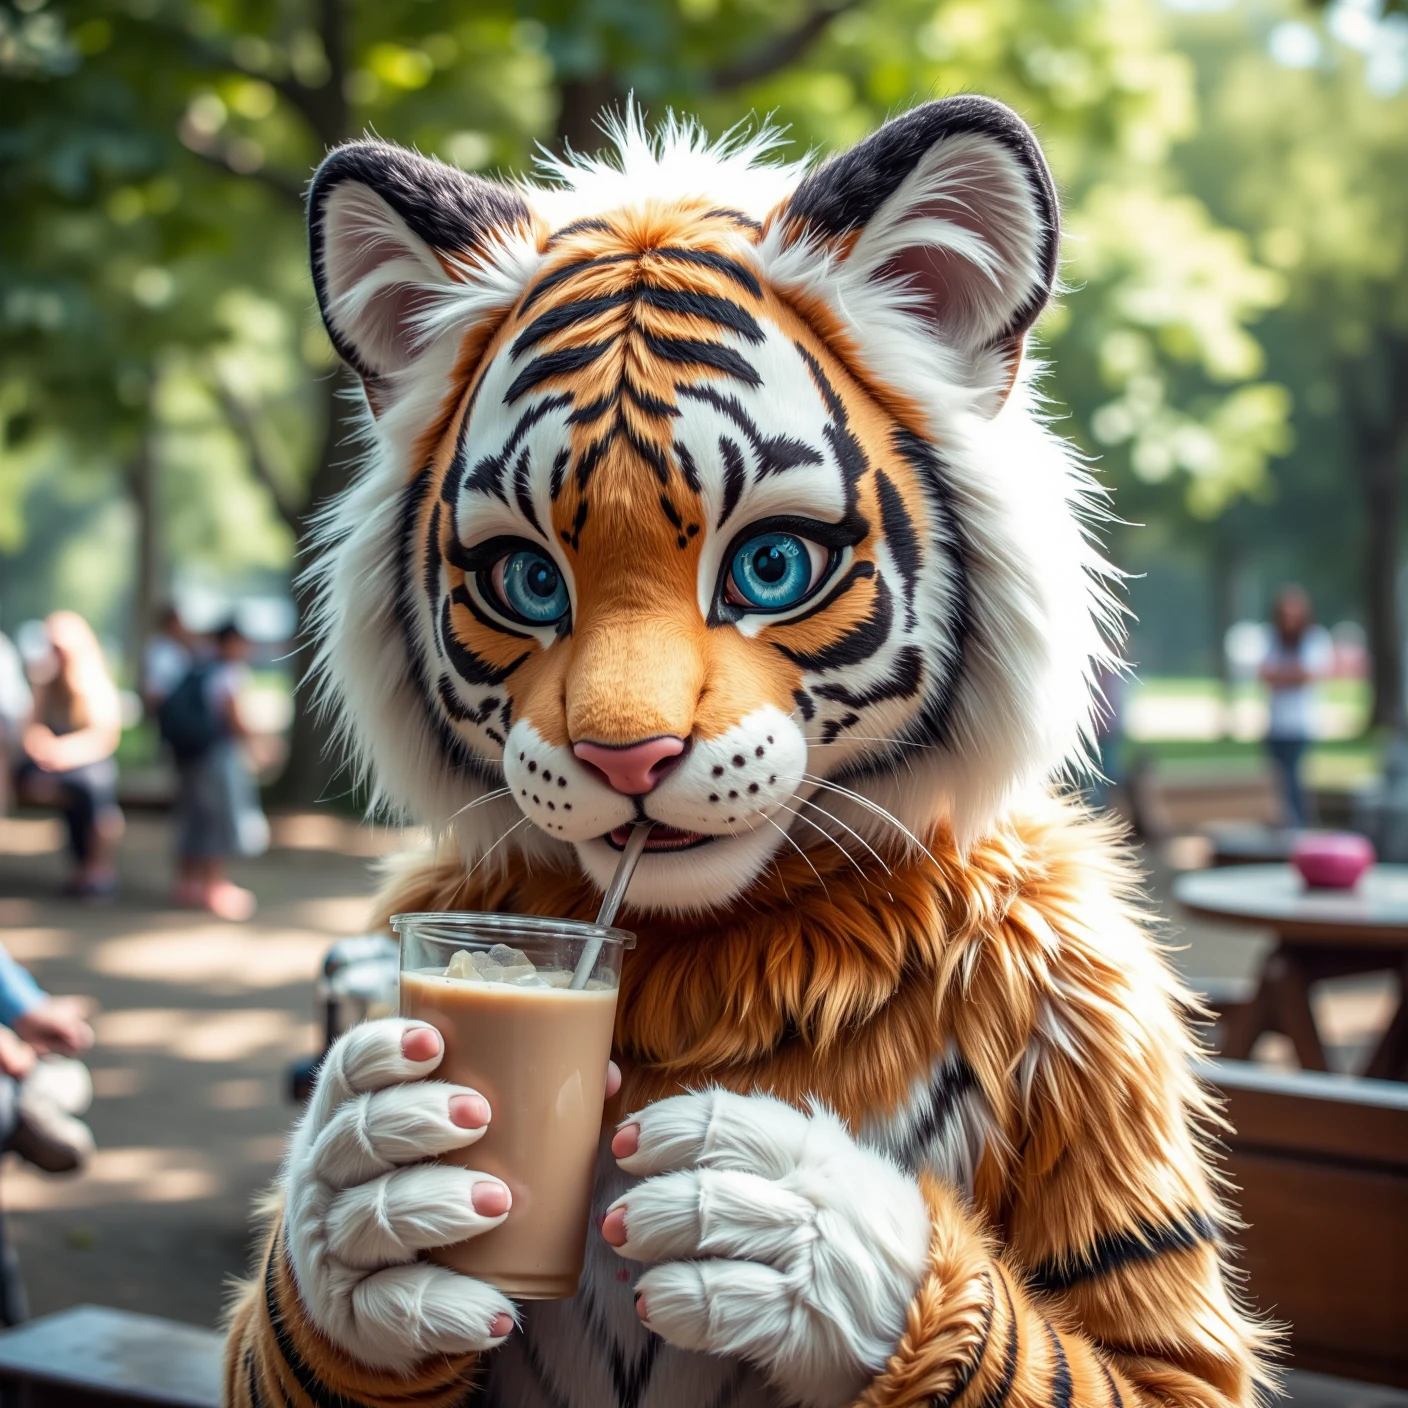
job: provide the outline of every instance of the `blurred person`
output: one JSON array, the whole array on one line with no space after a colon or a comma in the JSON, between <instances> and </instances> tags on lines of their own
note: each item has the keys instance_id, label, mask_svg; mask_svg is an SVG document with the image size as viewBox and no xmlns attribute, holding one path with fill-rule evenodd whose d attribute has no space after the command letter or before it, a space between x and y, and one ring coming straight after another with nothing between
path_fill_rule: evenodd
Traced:
<instances>
[{"instance_id":1,"label":"blurred person","mask_svg":"<svg viewBox=\"0 0 1408 1408\"><path fill-rule=\"evenodd\" d=\"M32 694L25 674L21 655L9 636L0 631L0 816L8 811L11 799L13 773L21 755L21 738L32 711Z\"/></svg>"},{"instance_id":2,"label":"blurred person","mask_svg":"<svg viewBox=\"0 0 1408 1408\"><path fill-rule=\"evenodd\" d=\"M228 861L235 855L259 853L267 839L267 829L245 751L251 732L242 713L241 698L248 686L248 641L232 621L216 632L214 658L198 659L162 707L163 733L173 742L182 776L176 823L178 870L177 898L182 903L198 905L223 918L240 921L253 914L256 897L227 878Z\"/></svg>"},{"instance_id":3,"label":"blurred person","mask_svg":"<svg viewBox=\"0 0 1408 1408\"><path fill-rule=\"evenodd\" d=\"M1312 604L1308 595L1300 586L1287 585L1279 591L1274 601L1269 646L1258 675L1270 692L1267 749L1276 767L1282 791L1283 813L1286 825L1299 829L1311 823L1310 807L1301 776L1304 754L1314 735L1315 684L1329 673L1334 654L1328 633L1314 624Z\"/></svg>"},{"instance_id":4,"label":"blurred person","mask_svg":"<svg viewBox=\"0 0 1408 1408\"><path fill-rule=\"evenodd\" d=\"M157 714L161 705L188 673L197 655L197 638L185 625L174 605L167 605L159 616L157 627L143 648L141 678L141 694L144 705L150 714Z\"/></svg>"},{"instance_id":5,"label":"blurred person","mask_svg":"<svg viewBox=\"0 0 1408 1408\"><path fill-rule=\"evenodd\" d=\"M114 757L121 734L120 699L97 639L87 621L72 611L53 612L44 622L51 653L37 665L31 719L21 736L24 759L20 771L20 792L28 801L60 807L68 824L70 849L75 869L67 891L85 897L109 896L115 889L114 847L122 829L122 815L116 800L117 769Z\"/></svg>"},{"instance_id":6,"label":"blurred person","mask_svg":"<svg viewBox=\"0 0 1408 1408\"><path fill-rule=\"evenodd\" d=\"M78 1057L94 1043L88 1019L92 1005L84 998L70 996L52 997L41 989L31 975L0 945L0 1093L0 1150L14 1153L47 1173L74 1172L86 1163L95 1145L90 1130L79 1118L93 1098L91 1079ZM17 1258L0 1225L0 1324L15 1325L27 1318L27 1302Z\"/></svg>"}]
</instances>

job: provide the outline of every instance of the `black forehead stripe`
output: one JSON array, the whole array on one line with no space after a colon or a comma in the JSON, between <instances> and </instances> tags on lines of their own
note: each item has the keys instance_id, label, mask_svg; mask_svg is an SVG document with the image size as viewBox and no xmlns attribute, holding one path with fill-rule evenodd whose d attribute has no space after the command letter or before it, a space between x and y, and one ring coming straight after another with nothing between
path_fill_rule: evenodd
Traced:
<instances>
[{"instance_id":1,"label":"black forehead stripe","mask_svg":"<svg viewBox=\"0 0 1408 1408\"><path fill-rule=\"evenodd\" d=\"M628 375L623 384L623 393L642 410L653 416L661 418L677 418L681 413L677 407L637 385Z\"/></svg>"},{"instance_id":2,"label":"black forehead stripe","mask_svg":"<svg viewBox=\"0 0 1408 1408\"><path fill-rule=\"evenodd\" d=\"M919 692L924 678L923 654L919 647L911 645L903 648L896 657L895 665L886 677L874 685L853 691L837 683L824 683L814 686L814 694L853 709L860 709L892 699L909 699Z\"/></svg>"},{"instance_id":3,"label":"black forehead stripe","mask_svg":"<svg viewBox=\"0 0 1408 1408\"><path fill-rule=\"evenodd\" d=\"M570 462L571 454L570 447L561 447L555 456L551 470L550 481L550 498L555 502L560 494L567 466Z\"/></svg>"},{"instance_id":4,"label":"black forehead stripe","mask_svg":"<svg viewBox=\"0 0 1408 1408\"><path fill-rule=\"evenodd\" d=\"M659 500L663 511L667 519L677 531L683 527L683 521L676 507L666 494L661 494Z\"/></svg>"},{"instance_id":5,"label":"black forehead stripe","mask_svg":"<svg viewBox=\"0 0 1408 1408\"><path fill-rule=\"evenodd\" d=\"M702 486L702 481L696 461L687 446L681 442L674 446L676 457L680 465L682 474L689 489L695 493L700 493Z\"/></svg>"},{"instance_id":6,"label":"black forehead stripe","mask_svg":"<svg viewBox=\"0 0 1408 1408\"><path fill-rule=\"evenodd\" d=\"M568 424L590 424L598 420L619 403L621 393L619 389L613 389L584 406L575 409L568 418Z\"/></svg>"},{"instance_id":7,"label":"black forehead stripe","mask_svg":"<svg viewBox=\"0 0 1408 1408\"><path fill-rule=\"evenodd\" d=\"M619 428L619 424L613 424L579 456L576 466L576 477L579 490L585 490L595 469L607 452L615 439Z\"/></svg>"},{"instance_id":8,"label":"black forehead stripe","mask_svg":"<svg viewBox=\"0 0 1408 1408\"><path fill-rule=\"evenodd\" d=\"M561 348L534 358L516 377L503 398L505 404L510 404L551 378L580 370L592 364L615 345L614 340Z\"/></svg>"},{"instance_id":9,"label":"black forehead stripe","mask_svg":"<svg viewBox=\"0 0 1408 1408\"><path fill-rule=\"evenodd\" d=\"M642 337L648 349L662 359L680 364L707 367L724 373L753 386L761 385L761 376L740 354L729 348L708 341L684 338L663 337L646 331Z\"/></svg>"},{"instance_id":10,"label":"black forehead stripe","mask_svg":"<svg viewBox=\"0 0 1408 1408\"><path fill-rule=\"evenodd\" d=\"M515 466L514 475L514 491L515 501L522 515L541 536L543 531L538 519L530 491L531 459L528 448L524 448L520 454Z\"/></svg>"},{"instance_id":11,"label":"black forehead stripe","mask_svg":"<svg viewBox=\"0 0 1408 1408\"><path fill-rule=\"evenodd\" d=\"M854 626L832 643L815 651L796 651L776 642L776 648L785 656L804 670L817 672L855 666L869 659L881 649L889 639L893 621L893 601L883 577L875 576L876 594L869 617Z\"/></svg>"},{"instance_id":12,"label":"black forehead stripe","mask_svg":"<svg viewBox=\"0 0 1408 1408\"><path fill-rule=\"evenodd\" d=\"M552 411L573 405L571 394L559 393L547 397L526 408L521 414L503 447L496 455L486 457L475 466L475 474L492 472L501 475L504 467L530 429ZM462 494L469 463L461 442L456 453L456 459L442 486L441 498L455 508Z\"/></svg>"},{"instance_id":13,"label":"black forehead stripe","mask_svg":"<svg viewBox=\"0 0 1408 1408\"><path fill-rule=\"evenodd\" d=\"M453 633L450 597L442 598L441 631L448 659L455 670L466 683L477 686L499 685L529 658L530 652L524 652L504 668L494 667L462 643ZM504 627L496 625L496 629L503 631Z\"/></svg>"},{"instance_id":14,"label":"black forehead stripe","mask_svg":"<svg viewBox=\"0 0 1408 1408\"><path fill-rule=\"evenodd\" d=\"M758 461L760 476L775 474L797 466L824 463L824 458L819 451L803 442L787 436L765 436L737 398L722 392L710 384L696 385L681 383L676 386L677 395L711 405L734 422L750 442Z\"/></svg>"},{"instance_id":15,"label":"black forehead stripe","mask_svg":"<svg viewBox=\"0 0 1408 1408\"><path fill-rule=\"evenodd\" d=\"M742 453L735 441L725 435L719 438L719 448L724 467L723 501L716 527L721 530L739 504L746 481L746 473Z\"/></svg>"},{"instance_id":16,"label":"black forehead stripe","mask_svg":"<svg viewBox=\"0 0 1408 1408\"><path fill-rule=\"evenodd\" d=\"M520 315L525 314L538 299L562 282L578 273L594 268L602 267L638 259L639 255L633 252L599 256L584 260L571 262L560 266L543 276L526 294L520 306Z\"/></svg>"},{"instance_id":17,"label":"black forehead stripe","mask_svg":"<svg viewBox=\"0 0 1408 1408\"><path fill-rule=\"evenodd\" d=\"M748 311L730 300L704 293L647 286L640 290L639 299L647 305L676 314L695 317L735 332L754 345L761 344L765 339L761 326Z\"/></svg>"},{"instance_id":18,"label":"black forehead stripe","mask_svg":"<svg viewBox=\"0 0 1408 1408\"><path fill-rule=\"evenodd\" d=\"M595 218L583 218L568 224L553 232L546 244L545 248L551 248L565 239L580 233L596 232L607 233L612 232L612 227L606 220Z\"/></svg>"},{"instance_id":19,"label":"black forehead stripe","mask_svg":"<svg viewBox=\"0 0 1408 1408\"><path fill-rule=\"evenodd\" d=\"M726 219L743 228L755 233L761 233L762 225L756 220L737 210L725 207L717 207L705 212L702 218L706 219L715 218Z\"/></svg>"},{"instance_id":20,"label":"black forehead stripe","mask_svg":"<svg viewBox=\"0 0 1408 1408\"><path fill-rule=\"evenodd\" d=\"M920 547L912 519L899 490L882 470L877 469L875 479L880 507L882 529L889 549L903 580L906 603L912 603L921 561Z\"/></svg>"},{"instance_id":21,"label":"black forehead stripe","mask_svg":"<svg viewBox=\"0 0 1408 1408\"><path fill-rule=\"evenodd\" d=\"M510 354L515 359L545 338L606 311L630 303L635 296L633 290L629 289L566 303L550 309L537 317L512 343Z\"/></svg>"},{"instance_id":22,"label":"black forehead stripe","mask_svg":"<svg viewBox=\"0 0 1408 1408\"><path fill-rule=\"evenodd\" d=\"M759 280L746 266L727 256L711 251L664 247L649 251L651 257L675 262L688 263L708 268L725 276L758 299L762 297L762 289Z\"/></svg>"},{"instance_id":23,"label":"black forehead stripe","mask_svg":"<svg viewBox=\"0 0 1408 1408\"><path fill-rule=\"evenodd\" d=\"M662 485L668 485L670 476L670 464L665 452L657 445L637 435L627 424L623 428L626 441L639 456L651 466Z\"/></svg>"},{"instance_id":24,"label":"black forehead stripe","mask_svg":"<svg viewBox=\"0 0 1408 1408\"><path fill-rule=\"evenodd\" d=\"M794 347L805 362L813 379L826 402L832 415L839 419L846 419L846 412L844 404L816 358L801 342L794 342Z\"/></svg>"}]
</instances>

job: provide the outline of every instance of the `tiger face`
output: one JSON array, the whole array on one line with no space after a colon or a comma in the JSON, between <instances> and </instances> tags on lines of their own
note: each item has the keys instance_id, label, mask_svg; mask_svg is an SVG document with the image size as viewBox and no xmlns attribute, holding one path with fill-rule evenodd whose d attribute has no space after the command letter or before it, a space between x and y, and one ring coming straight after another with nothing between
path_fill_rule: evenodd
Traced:
<instances>
[{"instance_id":1,"label":"tiger face","mask_svg":"<svg viewBox=\"0 0 1408 1408\"><path fill-rule=\"evenodd\" d=\"M1000 105L965 98L920 107L815 173L767 163L758 147L717 150L679 127L652 141L630 124L620 134L620 164L561 166L554 188L501 188L375 141L341 147L322 165L309 196L315 281L329 333L367 391L368 464L334 512L322 566L323 668L355 744L387 800L457 835L472 863L511 847L550 852L567 846L603 885L635 823L654 826L631 898L652 907L702 909L737 896L780 849L838 845L882 865L881 843L915 840L940 820L974 835L1016 789L1035 784L1072 753L1089 709L1085 672L1099 654L1100 566L1078 522L1085 481L1013 392L1025 336L1054 279L1057 213L1047 170L1026 128Z\"/></svg>"}]
</instances>

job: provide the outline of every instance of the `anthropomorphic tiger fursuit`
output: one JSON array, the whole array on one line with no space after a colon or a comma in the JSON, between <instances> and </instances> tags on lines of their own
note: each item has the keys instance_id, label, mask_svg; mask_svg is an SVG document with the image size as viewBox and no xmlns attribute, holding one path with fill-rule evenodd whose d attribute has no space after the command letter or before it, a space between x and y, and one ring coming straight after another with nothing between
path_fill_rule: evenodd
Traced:
<instances>
[{"instance_id":1,"label":"anthropomorphic tiger fursuit","mask_svg":"<svg viewBox=\"0 0 1408 1408\"><path fill-rule=\"evenodd\" d=\"M682 123L650 136L628 115L612 161L553 165L540 185L497 185L374 140L329 155L309 193L313 272L327 330L365 389L365 465L328 519L320 564L322 677L380 799L437 831L437 855L399 875L384 911L455 908L590 917L634 821L657 822L622 921L640 936L623 975L615 1055L624 1079L604 1129L585 1273L575 1299L520 1305L419 1255L497 1226L509 1195L497 1181L433 1159L478 1139L492 1113L478 1095L435 1080L439 1034L405 1019L365 1023L334 1045L289 1150L262 1266L232 1312L226 1398L239 1408L490 1405L500 1408L1147 1408L1230 1408L1254 1401L1266 1335L1229 1292L1219 1242L1229 1225L1201 1141L1213 1115L1191 1071L1185 996L1152 944L1116 834L1055 790L1085 748L1093 672L1109 660L1110 575L1086 529L1101 500L1070 451L1040 423L1022 365L1025 336L1050 297L1059 259L1057 198L1033 134L1000 104L964 96L915 108L813 170L774 162L768 137L713 146Z\"/></svg>"}]
</instances>

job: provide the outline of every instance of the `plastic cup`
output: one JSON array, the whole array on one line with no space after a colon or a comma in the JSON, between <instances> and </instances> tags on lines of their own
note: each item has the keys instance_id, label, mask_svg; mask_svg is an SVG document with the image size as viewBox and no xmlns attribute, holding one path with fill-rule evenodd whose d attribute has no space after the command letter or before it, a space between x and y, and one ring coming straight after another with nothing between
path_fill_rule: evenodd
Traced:
<instances>
[{"instance_id":1,"label":"plastic cup","mask_svg":"<svg viewBox=\"0 0 1408 1408\"><path fill-rule=\"evenodd\" d=\"M635 937L625 931L567 920L480 913L408 913L390 920L400 942L400 1015L433 1024L444 1039L445 1055L434 1077L473 1088L488 1100L492 1113L487 1133L476 1143L444 1159L500 1178L511 1189L512 1208L501 1226L468 1241L430 1253L432 1259L521 1299L554 1299L574 1296L583 1265L622 959ZM566 984L592 943L599 943L586 988L572 991Z\"/></svg>"}]
</instances>

